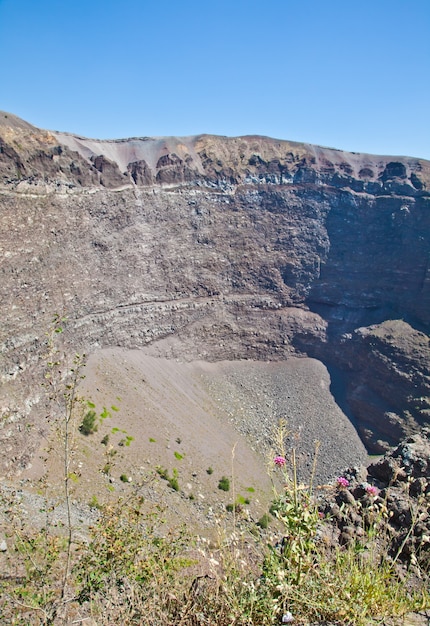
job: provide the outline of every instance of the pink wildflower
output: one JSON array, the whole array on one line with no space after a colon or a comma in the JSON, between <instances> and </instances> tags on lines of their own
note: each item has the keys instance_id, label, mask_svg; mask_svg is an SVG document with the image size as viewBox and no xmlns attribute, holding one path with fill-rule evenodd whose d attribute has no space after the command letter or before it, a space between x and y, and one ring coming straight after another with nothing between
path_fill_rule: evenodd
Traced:
<instances>
[{"instance_id":1,"label":"pink wildflower","mask_svg":"<svg viewBox=\"0 0 430 626\"><path fill-rule=\"evenodd\" d=\"M349 481L344 477L342 476L337 478L337 485L340 487L345 488L349 486Z\"/></svg>"},{"instance_id":2,"label":"pink wildflower","mask_svg":"<svg viewBox=\"0 0 430 626\"><path fill-rule=\"evenodd\" d=\"M377 487L372 485L368 485L366 488L366 492L371 496L375 496L374 497L378 496L379 492L378 488Z\"/></svg>"},{"instance_id":3,"label":"pink wildflower","mask_svg":"<svg viewBox=\"0 0 430 626\"><path fill-rule=\"evenodd\" d=\"M286 460L283 456L279 456L279 455L274 458L274 462L278 467L282 467L285 466L286 462Z\"/></svg>"}]
</instances>

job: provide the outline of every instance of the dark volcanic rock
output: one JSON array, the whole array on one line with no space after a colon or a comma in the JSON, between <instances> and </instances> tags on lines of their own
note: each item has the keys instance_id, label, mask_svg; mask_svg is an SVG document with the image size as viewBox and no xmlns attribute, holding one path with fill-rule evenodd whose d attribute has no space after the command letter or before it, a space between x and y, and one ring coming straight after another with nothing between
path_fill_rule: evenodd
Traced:
<instances>
[{"instance_id":1,"label":"dark volcanic rock","mask_svg":"<svg viewBox=\"0 0 430 626\"><path fill-rule=\"evenodd\" d=\"M151 170L146 161L142 159L142 160L132 162L128 164L127 168L135 184L139 186L148 186L154 183L153 176Z\"/></svg>"},{"instance_id":2,"label":"dark volcanic rock","mask_svg":"<svg viewBox=\"0 0 430 626\"><path fill-rule=\"evenodd\" d=\"M430 163L419 159L350 154L332 149L254 136L234 138L209 136L101 141L41 130L4 112L0 116L0 197L3 228L0 235L2 324L0 409L4 418L3 440L25 441L25 428L42 395L36 382L46 333L54 312L66 313L74 344L69 350L90 351L109 346L140 347L157 342L166 354L187 359L240 359L281 360L292 354L306 354L340 368L347 381L344 405L370 449L380 451L429 421L430 237Z\"/></svg>"},{"instance_id":3,"label":"dark volcanic rock","mask_svg":"<svg viewBox=\"0 0 430 626\"><path fill-rule=\"evenodd\" d=\"M91 159L97 171L101 173L100 184L108 188L114 188L122 185L128 183L128 178L123 175L119 170L117 163L109 160L102 154Z\"/></svg>"},{"instance_id":4,"label":"dark volcanic rock","mask_svg":"<svg viewBox=\"0 0 430 626\"><path fill-rule=\"evenodd\" d=\"M351 364L354 374L351 378L349 393L350 404L361 425L361 430L372 433L370 441L378 443L378 439L382 439L382 447L379 441L380 449L385 447L387 440L391 445L407 432L412 433L421 426L430 422L430 341L427 335L412 328L405 322L398 320L356 330L350 340L345 340L351 344L347 349L354 360Z\"/></svg>"},{"instance_id":5,"label":"dark volcanic rock","mask_svg":"<svg viewBox=\"0 0 430 626\"><path fill-rule=\"evenodd\" d=\"M428 334L417 330L403 320L391 320L365 327L359 327L351 333L336 334L330 327L345 325L345 320L328 323L328 332L333 334L332 340L324 344L316 343L313 348L313 352L325 361L343 369L344 400L345 404L342 408L354 418L360 435L371 453L380 454L395 444L403 437L416 431L421 427L430 423L430 342ZM300 337L294 339L301 345Z\"/></svg>"},{"instance_id":6,"label":"dark volcanic rock","mask_svg":"<svg viewBox=\"0 0 430 626\"><path fill-rule=\"evenodd\" d=\"M361 540L370 529L380 535L381 549L386 549L394 561L401 560L413 567L417 565L427 572L430 564L430 518L428 502L430 495L430 429L425 428L420 432L403 441L394 449L388 451L383 458L368 467L366 472L358 477L352 471L348 488L339 487L336 494L322 499L321 507L337 528L340 543L345 544Z\"/></svg>"},{"instance_id":7,"label":"dark volcanic rock","mask_svg":"<svg viewBox=\"0 0 430 626\"><path fill-rule=\"evenodd\" d=\"M402 196L369 198L366 194L358 195L344 190L340 193L332 193L327 200L330 208L325 225L330 248L326 257L322 259L320 275L312 284L308 301L312 308L320 309L326 317L331 317L335 323L353 312L361 313L366 320L382 321L388 317L405 317L414 319L428 326L430 322L430 268L428 261L430 222L430 197L421 197L412 202Z\"/></svg>"},{"instance_id":8,"label":"dark volcanic rock","mask_svg":"<svg viewBox=\"0 0 430 626\"><path fill-rule=\"evenodd\" d=\"M185 155L183 160L174 153L163 155L158 161L156 167L157 171L156 178L156 182L160 184L177 184L187 182L196 181L198 178L198 173L196 169L193 169L193 158L188 154Z\"/></svg>"}]
</instances>

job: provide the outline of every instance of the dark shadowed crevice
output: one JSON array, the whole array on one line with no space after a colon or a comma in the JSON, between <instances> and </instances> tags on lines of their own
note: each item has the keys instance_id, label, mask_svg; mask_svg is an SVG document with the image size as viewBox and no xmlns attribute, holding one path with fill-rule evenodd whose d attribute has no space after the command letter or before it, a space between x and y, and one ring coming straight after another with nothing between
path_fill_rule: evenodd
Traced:
<instances>
[{"instance_id":1,"label":"dark shadowed crevice","mask_svg":"<svg viewBox=\"0 0 430 626\"><path fill-rule=\"evenodd\" d=\"M329 373L331 382L330 387L330 391L336 403L342 411L348 418L355 428L357 429L358 425L347 399L347 388L350 376L350 374L343 370L341 368L329 363L324 363Z\"/></svg>"}]
</instances>

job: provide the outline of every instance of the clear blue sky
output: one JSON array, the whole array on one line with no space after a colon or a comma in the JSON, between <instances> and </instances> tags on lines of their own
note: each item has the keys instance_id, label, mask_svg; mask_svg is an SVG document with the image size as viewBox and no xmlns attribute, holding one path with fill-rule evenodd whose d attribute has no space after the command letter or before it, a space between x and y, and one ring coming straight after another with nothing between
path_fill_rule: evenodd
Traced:
<instances>
[{"instance_id":1,"label":"clear blue sky","mask_svg":"<svg viewBox=\"0 0 430 626\"><path fill-rule=\"evenodd\" d=\"M0 109L18 115L36 126L100 138L123 138L133 136L186 135L205 133L228 135L259 134L362 152L430 158L430 0L181 0L0 0Z\"/></svg>"}]
</instances>

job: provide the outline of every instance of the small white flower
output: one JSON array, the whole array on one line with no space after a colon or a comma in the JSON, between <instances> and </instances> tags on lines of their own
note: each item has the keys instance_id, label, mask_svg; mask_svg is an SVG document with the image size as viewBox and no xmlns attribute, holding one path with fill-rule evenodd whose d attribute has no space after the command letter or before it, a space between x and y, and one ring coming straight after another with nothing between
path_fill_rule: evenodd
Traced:
<instances>
[{"instance_id":1,"label":"small white flower","mask_svg":"<svg viewBox=\"0 0 430 626\"><path fill-rule=\"evenodd\" d=\"M294 618L291 612L287 611L282 617L282 623L290 623L294 622Z\"/></svg>"}]
</instances>

